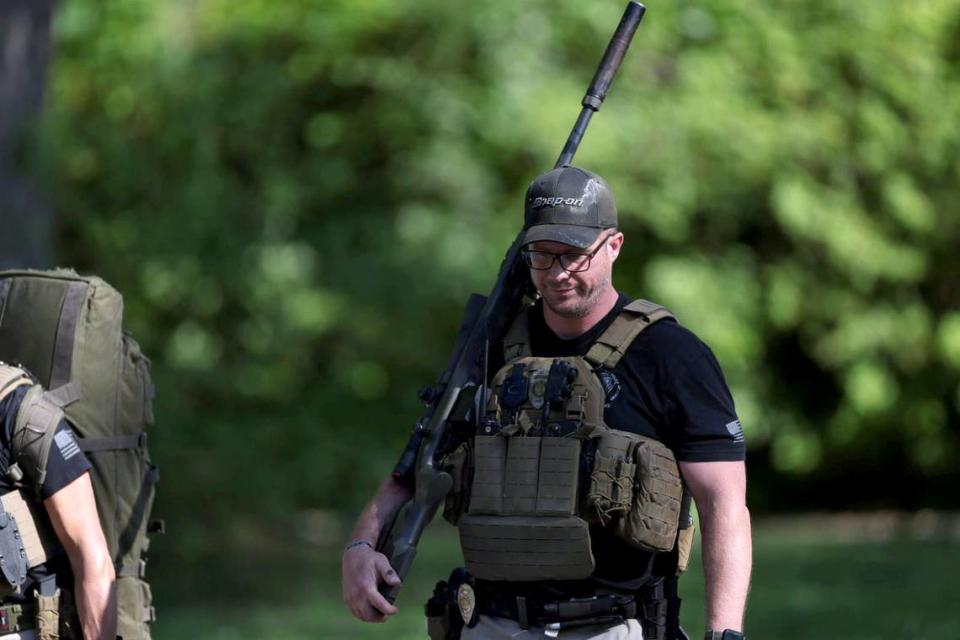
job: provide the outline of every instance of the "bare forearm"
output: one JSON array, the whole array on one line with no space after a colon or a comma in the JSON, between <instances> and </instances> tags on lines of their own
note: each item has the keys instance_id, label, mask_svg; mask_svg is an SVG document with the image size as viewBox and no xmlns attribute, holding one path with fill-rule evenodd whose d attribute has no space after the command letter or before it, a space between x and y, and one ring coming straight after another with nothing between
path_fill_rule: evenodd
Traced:
<instances>
[{"instance_id":1,"label":"bare forearm","mask_svg":"<svg viewBox=\"0 0 960 640\"><path fill-rule=\"evenodd\" d=\"M117 631L116 588L114 569L108 558L79 559L76 563L71 559L75 576L75 598L84 638L91 640L115 640Z\"/></svg>"},{"instance_id":2,"label":"bare forearm","mask_svg":"<svg viewBox=\"0 0 960 640\"><path fill-rule=\"evenodd\" d=\"M750 517L747 507L742 504L725 505L717 504L700 507L700 515L703 545L703 559L707 605L707 628L721 630L726 629L741 630L748 593L752 563L752 547Z\"/></svg>"},{"instance_id":3,"label":"bare forearm","mask_svg":"<svg viewBox=\"0 0 960 640\"><path fill-rule=\"evenodd\" d=\"M407 500L412 496L412 491L396 482L391 476L384 480L373 498L361 514L355 526L351 540L365 540L374 546L384 526L393 513Z\"/></svg>"},{"instance_id":4,"label":"bare forearm","mask_svg":"<svg viewBox=\"0 0 960 640\"><path fill-rule=\"evenodd\" d=\"M77 607L84 636L88 640L115 640L117 623L115 573L114 568L97 515L97 510L89 474L85 473L47 498L44 504L58 538L66 550L74 576L74 588Z\"/></svg>"},{"instance_id":5,"label":"bare forearm","mask_svg":"<svg viewBox=\"0 0 960 640\"><path fill-rule=\"evenodd\" d=\"M381 485L377 492L358 519L351 540L369 542L371 549L361 545L350 545L342 556L342 592L344 602L356 618L370 622L384 622L388 617L397 613L398 609L378 592L378 582L397 587L401 581L386 556L373 549L382 530L391 516L413 493L389 476Z\"/></svg>"}]
</instances>

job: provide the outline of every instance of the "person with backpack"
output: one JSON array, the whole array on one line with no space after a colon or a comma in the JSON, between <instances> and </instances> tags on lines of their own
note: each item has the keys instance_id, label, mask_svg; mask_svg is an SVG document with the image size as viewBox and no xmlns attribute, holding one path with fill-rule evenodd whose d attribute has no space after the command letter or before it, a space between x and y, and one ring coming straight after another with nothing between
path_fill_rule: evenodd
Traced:
<instances>
[{"instance_id":1,"label":"person with backpack","mask_svg":"<svg viewBox=\"0 0 960 640\"><path fill-rule=\"evenodd\" d=\"M630 299L612 286L612 269L623 244L612 193L599 175L566 165L537 177L527 190L522 256L540 298L514 318L500 345L491 345L490 394L478 399L486 408L476 423L462 419L470 433L435 463L453 479L443 515L457 526L466 567L439 584L425 609L430 640L488 640L557 637L573 640L679 640L687 637L679 625L678 577L688 562L693 534L689 500L696 500L702 536L707 607L705 640L741 640L751 566L751 527L747 508L744 436L720 367L710 349L661 305ZM343 599L356 618L381 623L398 611L383 595L383 585L398 586L400 577L387 556L377 550L378 539L390 525L391 515L412 496L412 488L389 476L360 517L342 557Z\"/></svg>"},{"instance_id":2,"label":"person with backpack","mask_svg":"<svg viewBox=\"0 0 960 640\"><path fill-rule=\"evenodd\" d=\"M117 621L114 567L98 516L90 474L91 465L64 417L59 398L40 387L25 369L0 363L0 507L0 574L0 637L43 640L63 639L112 640L116 637Z\"/></svg>"},{"instance_id":3,"label":"person with backpack","mask_svg":"<svg viewBox=\"0 0 960 640\"><path fill-rule=\"evenodd\" d=\"M30 372L33 385L16 410L19 430L22 416L39 416L33 421L42 423L54 414L63 417L82 456L74 452L69 461L86 458L90 468L85 481L79 468L73 480L91 484L100 526L115 576L116 635L126 640L149 640L156 615L147 574L148 551L152 535L164 533L164 521L150 517L160 473L149 454L147 428L154 424L153 402L155 391L150 371L150 360L124 326L122 294L101 278L61 268L52 270L0 270L0 360ZM39 431L28 429L15 432L36 437L13 438L14 458L24 476L13 480L19 491L0 498L4 504L19 495L42 516L48 495L42 489L48 473L38 463L56 455L58 441L71 453L70 436L55 434L52 428ZM29 549L39 547L56 556L57 534L64 542L71 560L70 546L63 537L71 532L59 530L54 534L39 537L53 545L25 545L29 557L36 559ZM36 461L24 463L17 458L33 448ZM59 586L71 589L69 582L58 579ZM88 615L101 605L92 601ZM74 567L78 582L86 577ZM106 637L111 622L104 619ZM15 384L26 386L22 375ZM83 614L84 601L78 605ZM50 437L38 437L41 431Z\"/></svg>"}]
</instances>

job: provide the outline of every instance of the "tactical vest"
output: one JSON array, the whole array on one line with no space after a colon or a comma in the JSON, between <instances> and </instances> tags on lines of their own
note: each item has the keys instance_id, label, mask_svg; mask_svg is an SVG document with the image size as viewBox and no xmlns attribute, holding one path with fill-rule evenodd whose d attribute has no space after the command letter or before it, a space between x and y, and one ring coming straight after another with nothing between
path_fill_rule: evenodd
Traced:
<instances>
[{"instance_id":1,"label":"tactical vest","mask_svg":"<svg viewBox=\"0 0 960 640\"><path fill-rule=\"evenodd\" d=\"M0 402L22 386L30 386L20 405L13 433L13 449L14 459L7 471L8 480L21 487L0 496L0 593L0 597L13 593L20 593L27 571L45 562L57 543L50 529L49 522L39 510L39 491L46 474L47 458L57 425L63 417L62 400L54 394L45 392L22 369L0 362ZM28 487L24 482L24 468L37 480Z\"/></svg>"},{"instance_id":2,"label":"tactical vest","mask_svg":"<svg viewBox=\"0 0 960 640\"><path fill-rule=\"evenodd\" d=\"M115 566L118 615L118 635L127 640L150 640L149 624L154 618L151 590L144 577L149 534L162 531L162 522L149 520L159 474L149 457L145 429L154 422L152 407L153 390L148 359L122 325L123 300L119 293L100 278L82 276L64 269L51 271L0 271L0 360L22 364L35 378L31 379L20 369L0 369L7 376L8 394L20 385L32 385L18 411L13 443L14 465L5 472L19 489L1 497L3 509L12 516L21 532L32 526L8 504L18 500L34 511L39 540L59 544L55 536L43 533L48 521L39 501L47 458L58 422L64 418L73 428L79 447L93 465L90 474L101 526ZM40 556L27 560L31 567ZM47 605L38 601L38 611Z\"/></svg>"},{"instance_id":3,"label":"tactical vest","mask_svg":"<svg viewBox=\"0 0 960 640\"><path fill-rule=\"evenodd\" d=\"M666 308L639 299L627 305L582 357L532 357L526 310L515 319L504 340L505 365L493 376L485 419L473 437L446 456L440 465L454 476L454 488L445 505L444 516L458 527L466 568L475 577L491 580L522 581L583 579L593 574L595 563L591 548L590 524L611 527L615 534L636 548L656 552L671 552L677 544L684 490L675 456L665 445L655 439L608 427L602 419L607 394L602 377L616 366L635 338L654 322L674 316ZM678 571L685 567L693 530L684 523Z\"/></svg>"}]
</instances>

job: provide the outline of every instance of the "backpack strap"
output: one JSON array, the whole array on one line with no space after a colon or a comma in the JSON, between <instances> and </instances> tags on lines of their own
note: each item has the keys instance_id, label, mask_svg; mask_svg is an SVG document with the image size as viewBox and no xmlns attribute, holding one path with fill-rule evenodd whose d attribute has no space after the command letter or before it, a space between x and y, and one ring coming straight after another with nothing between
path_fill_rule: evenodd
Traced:
<instances>
[{"instance_id":1,"label":"backpack strap","mask_svg":"<svg viewBox=\"0 0 960 640\"><path fill-rule=\"evenodd\" d=\"M639 298L625 306L611 324L590 348L585 356L586 360L595 366L600 366L610 369L614 368L626 352L633 340L648 327L657 321L667 318L675 318L672 312L660 305Z\"/></svg>"},{"instance_id":2,"label":"backpack strap","mask_svg":"<svg viewBox=\"0 0 960 640\"><path fill-rule=\"evenodd\" d=\"M519 314L515 317L504 337L503 345L504 363L509 362L518 358L532 356L529 333L529 306L523 308Z\"/></svg>"},{"instance_id":3,"label":"backpack strap","mask_svg":"<svg viewBox=\"0 0 960 640\"><path fill-rule=\"evenodd\" d=\"M10 291L12 287L12 277L2 277L0 280L0 321L2 321L4 314L8 297L9 297Z\"/></svg>"},{"instance_id":4,"label":"backpack strap","mask_svg":"<svg viewBox=\"0 0 960 640\"><path fill-rule=\"evenodd\" d=\"M53 357L48 388L52 390L69 383L72 378L72 369L77 326L83 309L83 303L86 298L89 286L87 282L81 280L69 284L66 291L61 309L53 352Z\"/></svg>"},{"instance_id":5,"label":"backpack strap","mask_svg":"<svg viewBox=\"0 0 960 640\"><path fill-rule=\"evenodd\" d=\"M18 388L27 385L32 385L33 383L28 374L23 370L18 367L11 366L0 362L0 403Z\"/></svg>"}]
</instances>

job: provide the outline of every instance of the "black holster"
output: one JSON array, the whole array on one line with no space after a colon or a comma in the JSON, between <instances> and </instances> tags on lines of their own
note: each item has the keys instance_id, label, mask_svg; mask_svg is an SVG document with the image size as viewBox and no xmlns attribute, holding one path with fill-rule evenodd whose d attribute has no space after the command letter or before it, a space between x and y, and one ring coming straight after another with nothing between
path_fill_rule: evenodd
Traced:
<instances>
[{"instance_id":1,"label":"black holster","mask_svg":"<svg viewBox=\"0 0 960 640\"><path fill-rule=\"evenodd\" d=\"M675 576L661 579L638 594L638 618L641 623L645 640L689 640L679 623L679 616L681 600L678 595L678 580Z\"/></svg>"},{"instance_id":2,"label":"black holster","mask_svg":"<svg viewBox=\"0 0 960 640\"><path fill-rule=\"evenodd\" d=\"M447 581L441 581L436 584L433 594L425 605L425 613L429 640L459 640L464 626L464 622L457 605L457 592L459 588L467 579L466 571L462 568L457 568L451 574Z\"/></svg>"}]
</instances>

